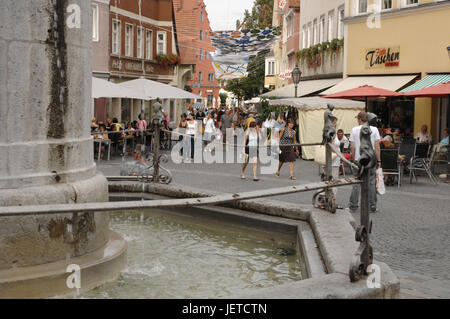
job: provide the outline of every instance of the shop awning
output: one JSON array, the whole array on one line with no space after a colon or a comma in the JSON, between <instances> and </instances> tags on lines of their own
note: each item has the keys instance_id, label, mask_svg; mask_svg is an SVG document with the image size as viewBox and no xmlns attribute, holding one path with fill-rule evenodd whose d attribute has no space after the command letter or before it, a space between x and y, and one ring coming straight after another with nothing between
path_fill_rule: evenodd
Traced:
<instances>
[{"instance_id":1,"label":"shop awning","mask_svg":"<svg viewBox=\"0 0 450 319\"><path fill-rule=\"evenodd\" d=\"M450 74L431 74L433 75L428 75L419 81L412 85L401 91L401 93L409 93L413 91L424 89L426 88L435 86L446 82L450 82Z\"/></svg>"},{"instance_id":2,"label":"shop awning","mask_svg":"<svg viewBox=\"0 0 450 319\"><path fill-rule=\"evenodd\" d=\"M393 75L391 76L361 76L349 77L343 80L339 83L331 88L321 93L320 95L328 95L351 89L357 88L361 86L368 85L392 91L396 91L403 87L413 80L418 76L414 75L398 76Z\"/></svg>"},{"instance_id":3,"label":"shop awning","mask_svg":"<svg viewBox=\"0 0 450 319\"><path fill-rule=\"evenodd\" d=\"M301 81L298 85L298 91L297 96L300 97L312 94L319 91L326 89L338 83L343 79L340 78L335 78L331 79L314 80L306 81ZM262 97L267 97L267 98L271 97L278 98L290 98L295 97L295 87L293 83L285 87L268 92L262 95Z\"/></svg>"},{"instance_id":4,"label":"shop awning","mask_svg":"<svg viewBox=\"0 0 450 319\"><path fill-rule=\"evenodd\" d=\"M269 103L272 106L289 106L297 108L306 111L311 110L326 109L328 103L334 105L338 109L355 109L364 110L365 106L364 102L342 99L329 99L318 97L305 97L303 98L294 98L284 99L270 100Z\"/></svg>"},{"instance_id":5,"label":"shop awning","mask_svg":"<svg viewBox=\"0 0 450 319\"><path fill-rule=\"evenodd\" d=\"M106 80L93 77L92 80L92 98L124 98L145 99L149 99L132 89L124 88L114 83L110 82Z\"/></svg>"},{"instance_id":6,"label":"shop awning","mask_svg":"<svg viewBox=\"0 0 450 319\"><path fill-rule=\"evenodd\" d=\"M119 86L122 87L127 88L139 93L140 95L145 96L149 99L158 99L156 98L165 99L203 99L202 97L193 94L187 91L165 84L159 82L141 78L140 79L132 80L120 83Z\"/></svg>"}]
</instances>

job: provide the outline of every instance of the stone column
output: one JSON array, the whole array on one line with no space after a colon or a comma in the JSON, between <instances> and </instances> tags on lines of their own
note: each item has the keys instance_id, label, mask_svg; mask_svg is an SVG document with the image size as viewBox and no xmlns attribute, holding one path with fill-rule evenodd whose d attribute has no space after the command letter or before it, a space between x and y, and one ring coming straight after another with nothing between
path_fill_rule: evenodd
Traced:
<instances>
[{"instance_id":1,"label":"stone column","mask_svg":"<svg viewBox=\"0 0 450 319\"><path fill-rule=\"evenodd\" d=\"M90 134L92 58L92 16L91 1L81 0L1 0L0 5L0 121L0 205L5 206L108 201L107 180L97 173L93 158L93 142ZM109 239L108 214L98 213L74 214L0 218L0 270L44 264L84 255L105 246Z\"/></svg>"},{"instance_id":2,"label":"stone column","mask_svg":"<svg viewBox=\"0 0 450 319\"><path fill-rule=\"evenodd\" d=\"M112 105L111 109L113 113L108 116L112 118L117 118L120 122L121 118L121 107L122 99L120 98L113 98L112 101Z\"/></svg>"}]
</instances>

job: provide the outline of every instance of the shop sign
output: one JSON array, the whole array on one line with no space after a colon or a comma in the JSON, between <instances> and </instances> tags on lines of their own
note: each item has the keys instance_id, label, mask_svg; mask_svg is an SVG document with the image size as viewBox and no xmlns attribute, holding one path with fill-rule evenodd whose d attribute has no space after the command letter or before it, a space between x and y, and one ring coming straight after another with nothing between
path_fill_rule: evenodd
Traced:
<instances>
[{"instance_id":1,"label":"shop sign","mask_svg":"<svg viewBox=\"0 0 450 319\"><path fill-rule=\"evenodd\" d=\"M130 62L126 62L125 64L125 68L127 71L138 72L142 72L143 66L142 68L142 63Z\"/></svg>"},{"instance_id":2,"label":"shop sign","mask_svg":"<svg viewBox=\"0 0 450 319\"><path fill-rule=\"evenodd\" d=\"M281 74L279 75L279 79L282 80L284 80L292 78L292 76L291 72L286 72L288 73Z\"/></svg>"},{"instance_id":3,"label":"shop sign","mask_svg":"<svg viewBox=\"0 0 450 319\"><path fill-rule=\"evenodd\" d=\"M287 4L287 0L278 0L278 5L279 9L283 10L286 4Z\"/></svg>"},{"instance_id":4,"label":"shop sign","mask_svg":"<svg viewBox=\"0 0 450 319\"><path fill-rule=\"evenodd\" d=\"M142 63L136 62L124 61L117 59L113 59L111 63L112 70L113 69L122 71L137 72L142 73L143 71ZM145 72L150 73L154 73L154 70L155 71L153 66L148 64L145 64ZM123 69L124 66L124 71Z\"/></svg>"},{"instance_id":5,"label":"shop sign","mask_svg":"<svg viewBox=\"0 0 450 319\"><path fill-rule=\"evenodd\" d=\"M385 48L367 49L365 57L366 69L383 68L398 67L400 58L400 47L392 47L390 48Z\"/></svg>"},{"instance_id":6,"label":"shop sign","mask_svg":"<svg viewBox=\"0 0 450 319\"><path fill-rule=\"evenodd\" d=\"M122 68L122 61L120 60L114 60L116 59L112 60L111 68L112 67L114 69L121 70Z\"/></svg>"}]
</instances>

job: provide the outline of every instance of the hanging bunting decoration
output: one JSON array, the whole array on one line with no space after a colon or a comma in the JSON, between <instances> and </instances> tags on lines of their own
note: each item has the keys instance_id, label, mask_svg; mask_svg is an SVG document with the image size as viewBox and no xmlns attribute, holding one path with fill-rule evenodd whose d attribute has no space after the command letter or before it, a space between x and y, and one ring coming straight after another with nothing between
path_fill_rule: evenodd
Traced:
<instances>
[{"instance_id":1,"label":"hanging bunting decoration","mask_svg":"<svg viewBox=\"0 0 450 319\"><path fill-rule=\"evenodd\" d=\"M216 49L215 53L211 55L213 65L218 79L230 79L241 78L247 76L247 68L250 57L256 55L261 51L272 47L274 42L279 41L281 30L279 26L269 28L240 31L218 31L209 33L212 44Z\"/></svg>"}]
</instances>

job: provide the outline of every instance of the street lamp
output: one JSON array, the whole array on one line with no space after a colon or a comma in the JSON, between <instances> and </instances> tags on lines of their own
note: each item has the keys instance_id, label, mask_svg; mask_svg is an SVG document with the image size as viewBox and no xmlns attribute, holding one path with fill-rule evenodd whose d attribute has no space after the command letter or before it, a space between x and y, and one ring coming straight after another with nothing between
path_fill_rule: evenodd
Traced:
<instances>
[{"instance_id":1,"label":"street lamp","mask_svg":"<svg viewBox=\"0 0 450 319\"><path fill-rule=\"evenodd\" d=\"M293 81L295 86L295 98L297 98L297 88L300 81L300 78L302 73L298 67L297 65L292 72Z\"/></svg>"}]
</instances>

